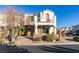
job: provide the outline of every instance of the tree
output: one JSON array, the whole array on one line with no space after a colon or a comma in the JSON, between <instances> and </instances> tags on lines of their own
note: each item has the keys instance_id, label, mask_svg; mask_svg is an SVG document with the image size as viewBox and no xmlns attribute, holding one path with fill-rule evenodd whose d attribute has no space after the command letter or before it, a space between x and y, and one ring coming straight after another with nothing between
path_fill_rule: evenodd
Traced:
<instances>
[{"instance_id":1,"label":"tree","mask_svg":"<svg viewBox=\"0 0 79 59\"><path fill-rule=\"evenodd\" d=\"M25 26L24 25L20 25L22 26L19 26L18 30L19 28L19 32L20 36L23 35L24 35L25 30Z\"/></svg>"},{"instance_id":2,"label":"tree","mask_svg":"<svg viewBox=\"0 0 79 59\"><path fill-rule=\"evenodd\" d=\"M4 19L5 23L5 26L8 30L9 31L8 38L9 42L10 41L11 44L12 40L14 40L16 36L18 31L17 28L19 26L24 24L23 18L24 20L24 14L18 10L9 6L7 7L2 10L4 12L2 13L6 15L5 21Z\"/></svg>"}]
</instances>

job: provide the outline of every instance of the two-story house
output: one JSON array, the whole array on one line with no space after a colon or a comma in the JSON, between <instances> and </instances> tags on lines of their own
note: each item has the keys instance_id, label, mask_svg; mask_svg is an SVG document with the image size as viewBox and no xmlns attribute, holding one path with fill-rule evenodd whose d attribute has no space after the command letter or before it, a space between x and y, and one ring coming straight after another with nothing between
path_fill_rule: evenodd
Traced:
<instances>
[{"instance_id":1,"label":"two-story house","mask_svg":"<svg viewBox=\"0 0 79 59\"><path fill-rule=\"evenodd\" d=\"M26 30L25 34L28 36L32 36L34 34L38 35L49 34L56 34L56 16L54 12L48 9L45 10L36 14L25 14L25 22L24 20L26 28L25 30Z\"/></svg>"}]
</instances>

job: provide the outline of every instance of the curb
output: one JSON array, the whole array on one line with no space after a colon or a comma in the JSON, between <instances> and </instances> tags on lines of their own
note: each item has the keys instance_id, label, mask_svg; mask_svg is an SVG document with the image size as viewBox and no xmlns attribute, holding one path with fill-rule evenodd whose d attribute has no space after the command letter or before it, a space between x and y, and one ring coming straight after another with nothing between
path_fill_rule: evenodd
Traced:
<instances>
[{"instance_id":1,"label":"curb","mask_svg":"<svg viewBox=\"0 0 79 59\"><path fill-rule=\"evenodd\" d=\"M39 43L35 44L22 44L25 45L74 45L75 44L75 45L79 44L78 42L74 42L76 43L42 43L38 44ZM18 45L20 44L15 44Z\"/></svg>"}]
</instances>

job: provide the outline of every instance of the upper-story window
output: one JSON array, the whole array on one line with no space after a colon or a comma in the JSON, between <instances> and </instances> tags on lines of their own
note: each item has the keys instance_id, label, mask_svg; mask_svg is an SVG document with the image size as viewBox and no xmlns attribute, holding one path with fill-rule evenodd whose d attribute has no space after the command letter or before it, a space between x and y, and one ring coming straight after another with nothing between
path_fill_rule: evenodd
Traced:
<instances>
[{"instance_id":1,"label":"upper-story window","mask_svg":"<svg viewBox=\"0 0 79 59\"><path fill-rule=\"evenodd\" d=\"M50 22L49 15L50 14L46 14L46 21L49 22Z\"/></svg>"},{"instance_id":2,"label":"upper-story window","mask_svg":"<svg viewBox=\"0 0 79 59\"><path fill-rule=\"evenodd\" d=\"M35 17L32 16L28 16L28 21L33 22L35 20L33 18Z\"/></svg>"},{"instance_id":3,"label":"upper-story window","mask_svg":"<svg viewBox=\"0 0 79 59\"><path fill-rule=\"evenodd\" d=\"M40 22L40 12L37 16L38 20L36 21Z\"/></svg>"},{"instance_id":4,"label":"upper-story window","mask_svg":"<svg viewBox=\"0 0 79 59\"><path fill-rule=\"evenodd\" d=\"M31 16L31 21L34 22L34 16Z\"/></svg>"}]
</instances>

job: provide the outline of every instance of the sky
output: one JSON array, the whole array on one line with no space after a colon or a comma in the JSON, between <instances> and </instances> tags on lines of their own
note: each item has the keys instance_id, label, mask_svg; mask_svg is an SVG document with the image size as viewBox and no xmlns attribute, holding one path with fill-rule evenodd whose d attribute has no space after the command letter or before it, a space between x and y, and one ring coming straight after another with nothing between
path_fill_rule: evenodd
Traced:
<instances>
[{"instance_id":1,"label":"sky","mask_svg":"<svg viewBox=\"0 0 79 59\"><path fill-rule=\"evenodd\" d=\"M46 9L50 9L51 11L55 12L55 14L57 18L57 26L58 28L67 27L71 27L71 26L79 24L79 6L77 5L13 5L12 7L16 8L23 11L25 13L37 13ZM5 5L0 5L0 9L4 8L7 6Z\"/></svg>"}]
</instances>

